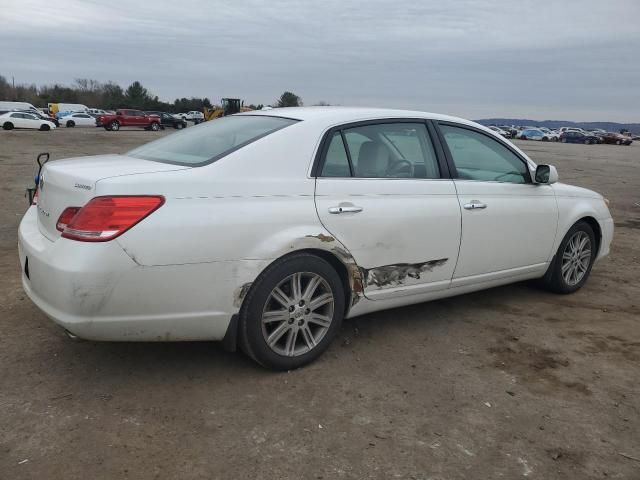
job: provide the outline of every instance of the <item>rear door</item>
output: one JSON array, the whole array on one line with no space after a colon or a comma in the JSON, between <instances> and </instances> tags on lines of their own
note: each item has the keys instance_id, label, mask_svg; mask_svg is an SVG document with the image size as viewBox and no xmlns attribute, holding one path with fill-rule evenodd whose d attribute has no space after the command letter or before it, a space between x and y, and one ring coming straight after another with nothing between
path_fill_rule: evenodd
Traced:
<instances>
[{"instance_id":1,"label":"rear door","mask_svg":"<svg viewBox=\"0 0 640 480\"><path fill-rule=\"evenodd\" d=\"M528 163L510 145L477 128L449 122L439 122L439 129L459 198L462 215L462 238L458 262L453 279L452 285L468 283L519 274L544 268L551 255L557 227L558 209L552 185L532 184Z\"/></svg>"},{"instance_id":2,"label":"rear door","mask_svg":"<svg viewBox=\"0 0 640 480\"><path fill-rule=\"evenodd\" d=\"M460 210L453 182L448 176L445 164L439 163L427 124L422 120L398 120L363 122L334 128L325 135L316 166L316 207L320 219L329 232L347 247L364 273L365 296L373 300L408 294L420 294L449 287L457 259L460 239Z\"/></svg>"}]
</instances>

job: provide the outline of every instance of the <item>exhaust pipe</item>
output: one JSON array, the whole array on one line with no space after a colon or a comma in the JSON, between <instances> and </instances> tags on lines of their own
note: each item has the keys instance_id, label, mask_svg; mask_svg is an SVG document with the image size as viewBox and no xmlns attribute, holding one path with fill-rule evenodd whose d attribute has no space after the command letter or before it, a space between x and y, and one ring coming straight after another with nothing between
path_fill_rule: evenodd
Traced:
<instances>
[{"instance_id":1,"label":"exhaust pipe","mask_svg":"<svg viewBox=\"0 0 640 480\"><path fill-rule=\"evenodd\" d=\"M84 340L82 339L66 329L64 329L65 334L67 335L69 339L75 342L80 342Z\"/></svg>"}]
</instances>

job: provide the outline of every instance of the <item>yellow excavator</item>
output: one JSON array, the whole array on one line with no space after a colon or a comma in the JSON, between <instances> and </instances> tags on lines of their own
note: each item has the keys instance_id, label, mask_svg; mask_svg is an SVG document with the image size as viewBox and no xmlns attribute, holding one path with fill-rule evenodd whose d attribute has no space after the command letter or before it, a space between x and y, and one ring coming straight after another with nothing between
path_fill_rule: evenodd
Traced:
<instances>
[{"instance_id":1,"label":"yellow excavator","mask_svg":"<svg viewBox=\"0 0 640 480\"><path fill-rule=\"evenodd\" d=\"M251 111L252 109L244 106L244 101L236 98L221 98L221 106L216 106L209 108L205 107L203 111L205 121L211 120L241 112Z\"/></svg>"}]
</instances>

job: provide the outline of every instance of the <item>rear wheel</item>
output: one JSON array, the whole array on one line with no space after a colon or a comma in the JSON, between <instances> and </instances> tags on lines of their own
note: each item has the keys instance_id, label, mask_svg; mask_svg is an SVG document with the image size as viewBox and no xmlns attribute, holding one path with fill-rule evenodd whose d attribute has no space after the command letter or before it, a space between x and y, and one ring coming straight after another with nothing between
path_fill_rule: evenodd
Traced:
<instances>
[{"instance_id":1,"label":"rear wheel","mask_svg":"<svg viewBox=\"0 0 640 480\"><path fill-rule=\"evenodd\" d=\"M587 145L589 145L593 142L591 140L587 139L583 142Z\"/></svg>"},{"instance_id":2,"label":"rear wheel","mask_svg":"<svg viewBox=\"0 0 640 480\"><path fill-rule=\"evenodd\" d=\"M291 370L306 365L320 356L327 348L339 330L345 309L345 294L340 278L329 262L310 254L302 253L292 255L277 261L265 270L253 284L240 311L240 344L245 353L265 367L277 370Z\"/></svg>"},{"instance_id":3,"label":"rear wheel","mask_svg":"<svg viewBox=\"0 0 640 480\"><path fill-rule=\"evenodd\" d=\"M150 129L153 131L157 131L161 128L160 127L159 123L155 122L152 122L150 126Z\"/></svg>"},{"instance_id":4,"label":"rear wheel","mask_svg":"<svg viewBox=\"0 0 640 480\"><path fill-rule=\"evenodd\" d=\"M519 138L521 138L521 140L527 140L527 137L523 135Z\"/></svg>"},{"instance_id":5,"label":"rear wheel","mask_svg":"<svg viewBox=\"0 0 640 480\"><path fill-rule=\"evenodd\" d=\"M582 287L589 276L597 251L596 239L592 228L587 222L579 221L565 235L549 268L542 281L546 288L554 292L564 294L573 293Z\"/></svg>"},{"instance_id":6,"label":"rear wheel","mask_svg":"<svg viewBox=\"0 0 640 480\"><path fill-rule=\"evenodd\" d=\"M109 130L114 131L118 131L120 127L120 125L118 121L112 121L109 125Z\"/></svg>"},{"instance_id":7,"label":"rear wheel","mask_svg":"<svg viewBox=\"0 0 640 480\"><path fill-rule=\"evenodd\" d=\"M561 141L563 143L567 143L567 139L566 138L562 138Z\"/></svg>"},{"instance_id":8,"label":"rear wheel","mask_svg":"<svg viewBox=\"0 0 640 480\"><path fill-rule=\"evenodd\" d=\"M69 120L68 122L67 120L66 127L71 128L75 127L75 122L71 120Z\"/></svg>"},{"instance_id":9,"label":"rear wheel","mask_svg":"<svg viewBox=\"0 0 640 480\"><path fill-rule=\"evenodd\" d=\"M616 145L621 145L622 142L620 140L616 140Z\"/></svg>"},{"instance_id":10,"label":"rear wheel","mask_svg":"<svg viewBox=\"0 0 640 480\"><path fill-rule=\"evenodd\" d=\"M11 130L15 127L14 126L11 122L5 122L3 125L3 129L6 130Z\"/></svg>"},{"instance_id":11,"label":"rear wheel","mask_svg":"<svg viewBox=\"0 0 640 480\"><path fill-rule=\"evenodd\" d=\"M179 122L174 125L176 129L180 129L184 128L184 124L181 122Z\"/></svg>"}]
</instances>

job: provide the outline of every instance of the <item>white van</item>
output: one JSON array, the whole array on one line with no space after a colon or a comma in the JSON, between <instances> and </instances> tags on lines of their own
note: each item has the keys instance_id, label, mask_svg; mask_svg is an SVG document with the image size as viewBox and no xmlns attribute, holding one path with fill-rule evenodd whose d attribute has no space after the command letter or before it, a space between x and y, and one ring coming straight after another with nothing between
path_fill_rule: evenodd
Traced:
<instances>
[{"instance_id":1,"label":"white van","mask_svg":"<svg viewBox=\"0 0 640 480\"><path fill-rule=\"evenodd\" d=\"M23 111L26 110L33 110L39 112L37 108L31 104L26 102L1 101L0 102L0 110L8 110L6 111L17 110Z\"/></svg>"},{"instance_id":2,"label":"white van","mask_svg":"<svg viewBox=\"0 0 640 480\"><path fill-rule=\"evenodd\" d=\"M79 112L86 112L89 108L85 105L81 104L59 103L48 103L49 115L55 115L57 119L65 114Z\"/></svg>"}]
</instances>

